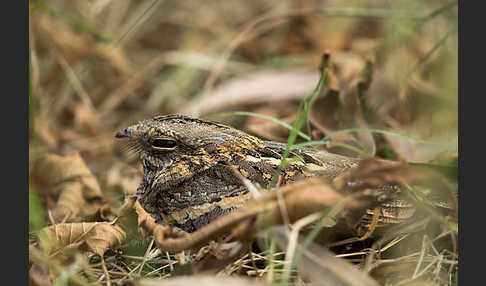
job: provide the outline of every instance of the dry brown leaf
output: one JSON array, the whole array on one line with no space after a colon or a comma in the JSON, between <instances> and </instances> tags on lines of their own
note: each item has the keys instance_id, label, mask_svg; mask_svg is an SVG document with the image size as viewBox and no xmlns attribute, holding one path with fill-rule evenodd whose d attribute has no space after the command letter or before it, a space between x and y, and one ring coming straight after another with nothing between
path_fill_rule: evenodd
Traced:
<instances>
[{"instance_id":1,"label":"dry brown leaf","mask_svg":"<svg viewBox=\"0 0 486 286\"><path fill-rule=\"evenodd\" d=\"M119 216L117 219L116 224L127 233L130 233L137 230L139 228L141 233L146 236L151 235L155 233L161 233L167 237L167 235L172 233L173 229L156 223L153 217L148 214L142 207L138 201L138 197L133 195L127 197L126 195L124 204L120 207ZM181 236L175 235L176 236L170 235L170 237L179 237ZM184 232L181 233L185 234Z\"/></svg>"},{"instance_id":2,"label":"dry brown leaf","mask_svg":"<svg viewBox=\"0 0 486 286\"><path fill-rule=\"evenodd\" d=\"M136 215L137 219L137 226L141 227L142 234L146 234L144 231L156 229L158 227L162 227L162 225L157 224L153 218L144 210L138 201L138 196L128 196L125 198L125 202L120 209L120 216L118 220L118 224L124 229L129 229L133 228L130 216ZM129 220L124 220L129 217Z\"/></svg>"},{"instance_id":3,"label":"dry brown leaf","mask_svg":"<svg viewBox=\"0 0 486 286\"><path fill-rule=\"evenodd\" d=\"M40 194L56 201L55 207L51 210L55 221L58 222L65 220L70 221L79 221L87 217L92 216L100 210L107 211L107 207L103 200L103 195L97 180L92 174L79 153L75 153L65 156L61 156L53 154L48 154L38 159L34 164L32 172L32 177Z\"/></svg>"},{"instance_id":4,"label":"dry brown leaf","mask_svg":"<svg viewBox=\"0 0 486 286\"><path fill-rule=\"evenodd\" d=\"M302 69L294 69L296 70L276 71L268 71L253 73L227 81L223 83L209 93L203 95L180 108L179 113L195 116L217 112L223 110L227 110L249 105L264 104L272 104L284 102L298 101L311 94L319 80L320 72ZM328 75L324 89L336 91L339 87L339 80L331 71ZM339 54L338 59L344 58L347 56Z\"/></svg>"},{"instance_id":5,"label":"dry brown leaf","mask_svg":"<svg viewBox=\"0 0 486 286\"><path fill-rule=\"evenodd\" d=\"M392 149L401 159L409 162L424 163L428 162L436 157L443 152L451 152L454 150L458 150L458 137L450 136L443 136L434 138L432 142L421 142L413 141L403 137L384 134L383 136ZM408 130L404 130L400 133L409 134L417 134Z\"/></svg>"},{"instance_id":6,"label":"dry brown leaf","mask_svg":"<svg viewBox=\"0 0 486 286\"><path fill-rule=\"evenodd\" d=\"M127 235L124 230L119 226L115 224L106 222L100 222L88 223L82 222L80 223L68 223L58 224L47 227L42 230L43 233L40 235L43 247L50 253L65 247L79 247L81 250L90 251L101 256L109 249L113 249L119 247Z\"/></svg>"},{"instance_id":7,"label":"dry brown leaf","mask_svg":"<svg viewBox=\"0 0 486 286\"><path fill-rule=\"evenodd\" d=\"M32 172L32 176L41 187L44 187L45 194L55 194L53 191L52 186L66 181L85 176L93 176L81 157L79 153L75 153L65 156L61 156L54 154L47 154L43 157L38 159L34 164ZM101 196L101 191L98 192Z\"/></svg>"},{"instance_id":8,"label":"dry brown leaf","mask_svg":"<svg viewBox=\"0 0 486 286\"><path fill-rule=\"evenodd\" d=\"M35 136L43 143L47 146L48 150L56 150L58 147L57 135L54 131L51 124L47 121L39 117L35 119Z\"/></svg>"},{"instance_id":9,"label":"dry brown leaf","mask_svg":"<svg viewBox=\"0 0 486 286\"><path fill-rule=\"evenodd\" d=\"M397 162L372 158L363 161L357 169L345 173L334 179L333 184L340 192L347 193L354 193L362 191L379 200L404 199L412 203L417 207L428 209L429 207L424 205L423 199L417 199L412 195L401 188L396 188L392 186L402 186L413 185L415 192L426 199L431 206L447 208L450 215L457 220L457 194L449 183L442 175L431 168L426 166L409 165L407 162ZM347 216L348 224L353 225L359 221L361 216ZM447 223L445 219L442 223ZM370 192L365 190L373 190Z\"/></svg>"},{"instance_id":10,"label":"dry brown leaf","mask_svg":"<svg viewBox=\"0 0 486 286\"><path fill-rule=\"evenodd\" d=\"M359 127L364 128L368 127L367 122L363 119L362 108L363 103L360 99L360 89L369 83L372 71L366 68L365 61L356 55L343 53L336 56L332 55L332 60L329 64L329 70L328 74L329 80L325 83L330 87L327 89L323 89L314 103L309 113L309 118L312 123L320 132L322 137L331 133L342 129ZM360 132L355 135L348 133L331 137L331 142L339 142L357 146L362 148L367 154L374 155L375 151L375 144L373 138L369 132ZM356 156L356 153L345 148L339 146L337 147L331 147L333 153L337 153L350 156Z\"/></svg>"},{"instance_id":11,"label":"dry brown leaf","mask_svg":"<svg viewBox=\"0 0 486 286\"><path fill-rule=\"evenodd\" d=\"M179 113L195 116L217 112L222 110L226 110L240 106L286 101L300 99L307 95L311 94L316 85L319 80L319 76L318 72L299 69L298 70L278 71L270 71L254 73L241 77L227 81L219 86L208 94L203 95L180 108Z\"/></svg>"},{"instance_id":12,"label":"dry brown leaf","mask_svg":"<svg viewBox=\"0 0 486 286\"><path fill-rule=\"evenodd\" d=\"M435 174L425 169L419 169L410 165L405 162L399 162L384 160L375 158L371 158L362 161L359 167L343 174L335 179L333 182L337 189L344 191L354 191L368 189L377 189L381 186L390 184L403 185L410 184L429 178ZM348 182L358 182L353 184L348 184Z\"/></svg>"},{"instance_id":13,"label":"dry brown leaf","mask_svg":"<svg viewBox=\"0 0 486 286\"><path fill-rule=\"evenodd\" d=\"M190 234L176 230L177 229L157 224L153 218L145 212L134 196L123 206L127 209L133 208L138 216L138 224L148 235L153 234L158 247L163 251L177 252L187 249L199 248L210 241L230 232L233 237L241 241L251 241L258 232L269 227L281 224L286 221L282 214L276 193L272 192L265 195L256 200L251 200L243 207L227 215L218 218L209 224ZM332 208L339 202L344 202L343 209L363 214L366 208L374 207L376 203L372 200L361 200L346 198L337 192L321 178L316 177L285 186L280 189L286 210L286 214L290 223L310 214Z\"/></svg>"},{"instance_id":14,"label":"dry brown leaf","mask_svg":"<svg viewBox=\"0 0 486 286\"><path fill-rule=\"evenodd\" d=\"M55 221L61 221L66 215L71 214L75 216L80 213L84 203L79 203L84 201L82 190L83 187L81 183L76 181L74 182L69 182L62 184L62 191L61 191L56 205L52 211L52 215Z\"/></svg>"}]
</instances>

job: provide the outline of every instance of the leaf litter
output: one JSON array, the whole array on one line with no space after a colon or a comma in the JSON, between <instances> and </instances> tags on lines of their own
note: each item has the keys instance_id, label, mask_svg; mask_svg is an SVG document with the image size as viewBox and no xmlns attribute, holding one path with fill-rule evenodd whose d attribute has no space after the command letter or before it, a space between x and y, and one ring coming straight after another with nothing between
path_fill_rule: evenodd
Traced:
<instances>
[{"instance_id":1,"label":"leaf litter","mask_svg":"<svg viewBox=\"0 0 486 286\"><path fill-rule=\"evenodd\" d=\"M173 283L231 283L222 276L245 276L241 284L322 285L325 281L350 285L359 281L385 285L453 285L457 280L457 177L444 176L444 166L457 173L457 61L457 34L451 33L451 19L458 19L454 3L417 4L420 9L402 15L417 15L393 18L396 11L406 11L398 2L389 7L378 2L354 8L344 7L344 1L329 3L311 2L303 4L280 2L282 13L269 13L274 1L248 1L222 15L216 4L208 3L205 11L212 11L203 18L195 1L158 5L141 16L150 4L105 2L96 7L80 3L37 2L31 9L32 67L35 73L33 121L35 128L29 145L31 185L46 213L40 216L47 226L38 232L31 233L29 278L32 285L72 284L77 285L145 285ZM342 129L363 128L382 129L421 138L420 142L401 136L363 131L340 133L316 148L353 156L361 155L346 146L352 146L380 158L399 159L394 166L371 160L364 167L331 183L311 180L279 188L286 211L275 196L263 196L253 202L253 206L220 220L197 237L155 224L133 197L140 180L141 170L136 156L124 154L112 137L115 129L156 114L183 113L202 116L237 110L254 112L274 117L275 121L249 116L228 116L223 121L266 139L285 142L291 132L281 122L292 126L300 100L312 92L319 77L316 70L322 51L330 51L331 67L327 82L310 110L311 133L305 125L300 131L316 142ZM365 209L367 200L352 198L385 181L411 185L406 194L416 207L417 220L385 230L379 236L342 244L336 243L360 235L354 232L338 238L333 230L338 226L349 232ZM189 65L197 70L182 82L179 67ZM363 183L347 188L345 181L360 179ZM411 163L432 164L436 173ZM355 282L342 280L347 274L361 276ZM117 31L118 40L110 42L109 31ZM139 23L129 37L123 37L133 24ZM293 259L280 250L294 249ZM231 51L221 57L223 64L218 66L220 51ZM341 200L348 201L345 208L335 208ZM165 89L168 79L178 88ZM436 201L443 202L438 210L432 207ZM226 239L217 239L217 233L226 233ZM408 25L417 19L424 24ZM157 105L145 108L149 100ZM289 258L296 268L286 265ZM163 90L177 90L174 95ZM307 140L297 137L297 144ZM195 51L202 59L191 56ZM110 9L118 5L125 9Z\"/></svg>"}]
</instances>

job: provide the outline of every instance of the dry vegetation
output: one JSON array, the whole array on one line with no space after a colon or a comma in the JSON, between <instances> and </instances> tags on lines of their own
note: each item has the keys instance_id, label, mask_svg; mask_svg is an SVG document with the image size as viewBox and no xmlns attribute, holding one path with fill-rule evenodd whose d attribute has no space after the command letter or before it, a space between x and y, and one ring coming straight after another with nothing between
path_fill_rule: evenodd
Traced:
<instances>
[{"instance_id":1,"label":"dry vegetation","mask_svg":"<svg viewBox=\"0 0 486 286\"><path fill-rule=\"evenodd\" d=\"M457 1L386 1L316 0L294 1L228 1L98 0L88 1L30 0L30 112L29 269L30 285L228 285L457 285L457 157L458 123L457 119L458 71ZM417 206L417 219L365 240L321 244L323 233L332 233L334 220L374 206L365 204L355 190L343 191L343 180L328 185L318 180L276 188L281 193L265 195L251 207L227 218L224 226L210 228L198 237L177 233L155 224L132 197L141 179L142 171L137 157L114 140L115 132L150 116L178 113L223 121L265 139L286 142L291 132L284 124L292 125L302 101L307 102L308 111L296 145L319 141L316 148L351 156L367 156L440 166L441 172L429 173L404 163L388 169L371 159L366 168L341 178L358 177L371 186L387 182L411 184L408 194ZM320 78L319 66L324 52L327 56L326 82L317 97L309 99ZM423 192L436 192L441 201L448 201L448 208L439 210L421 196ZM229 231L237 243L214 242L223 231ZM281 215L283 204L287 206L285 215Z\"/></svg>"}]
</instances>

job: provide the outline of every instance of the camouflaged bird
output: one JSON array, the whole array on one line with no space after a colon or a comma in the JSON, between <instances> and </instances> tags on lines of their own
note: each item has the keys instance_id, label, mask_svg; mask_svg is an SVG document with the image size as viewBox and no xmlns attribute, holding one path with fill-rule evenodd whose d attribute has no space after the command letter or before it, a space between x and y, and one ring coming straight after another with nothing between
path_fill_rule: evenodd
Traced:
<instances>
[{"instance_id":1,"label":"camouflaged bird","mask_svg":"<svg viewBox=\"0 0 486 286\"><path fill-rule=\"evenodd\" d=\"M268 186L280 163L287 144L270 141L265 141L239 130L222 124L179 115L168 115L145 120L116 133L116 138L129 138L133 148L139 152L143 165L143 180L137 190L142 207L160 223L178 227L187 232L193 232L218 217L241 207L252 195L235 173L235 169L252 182L264 188ZM296 148L291 151L288 164L281 171L281 185L308 177L321 176L330 181L347 170L358 167L360 160L309 148ZM408 218L413 212L410 206L400 200L385 205L380 214L380 221L385 222L402 221L398 211L405 210L404 215Z\"/></svg>"}]
</instances>

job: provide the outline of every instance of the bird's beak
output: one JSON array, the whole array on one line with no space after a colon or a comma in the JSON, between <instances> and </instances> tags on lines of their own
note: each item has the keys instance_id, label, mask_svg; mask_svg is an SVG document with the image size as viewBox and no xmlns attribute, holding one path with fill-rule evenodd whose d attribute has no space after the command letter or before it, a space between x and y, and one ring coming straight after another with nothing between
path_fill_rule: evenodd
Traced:
<instances>
[{"instance_id":1,"label":"bird's beak","mask_svg":"<svg viewBox=\"0 0 486 286\"><path fill-rule=\"evenodd\" d=\"M116 133L115 137L118 138L129 138L131 137L131 133L129 129L128 128L123 130L122 130Z\"/></svg>"}]
</instances>

